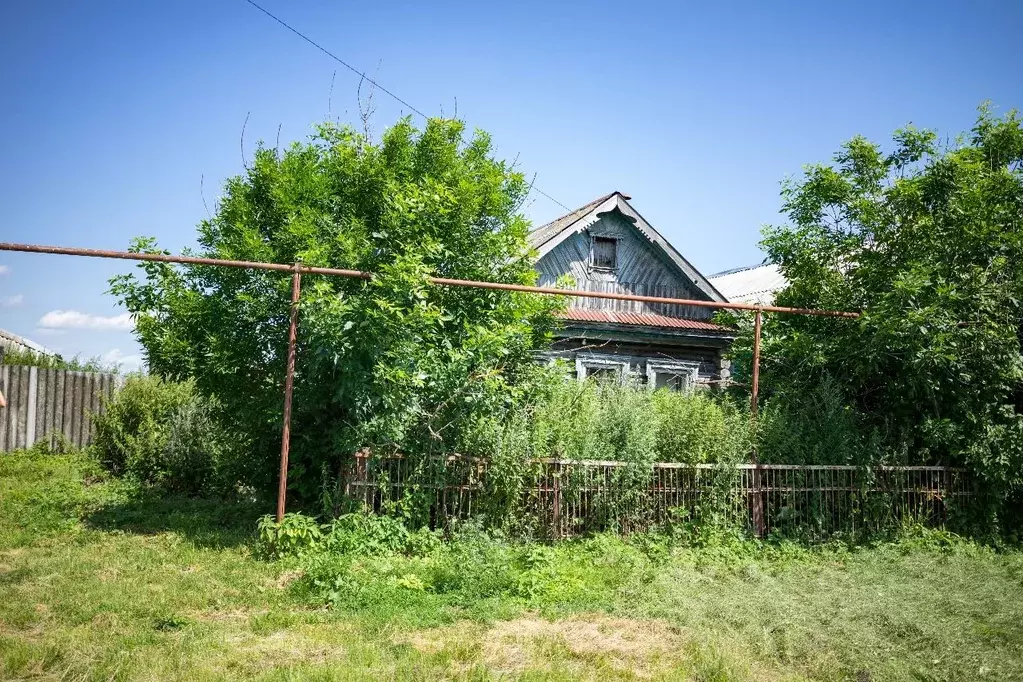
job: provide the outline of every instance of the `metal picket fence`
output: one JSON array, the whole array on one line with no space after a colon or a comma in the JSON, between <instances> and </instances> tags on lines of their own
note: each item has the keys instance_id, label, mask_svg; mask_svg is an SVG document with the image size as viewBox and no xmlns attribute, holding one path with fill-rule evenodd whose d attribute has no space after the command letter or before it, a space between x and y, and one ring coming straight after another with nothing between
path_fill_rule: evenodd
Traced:
<instances>
[{"instance_id":1,"label":"metal picket fence","mask_svg":"<svg viewBox=\"0 0 1023 682\"><path fill-rule=\"evenodd\" d=\"M965 509L975 497L971 481L962 469L934 466L872 467L812 465L747 464L722 466L702 464L658 463L646 467L615 461L585 461L546 459L532 461L525 476L520 511L548 538L564 538L605 530L629 533L700 518L707 510L745 527L821 540L837 534L880 530L910 521L938 528L946 524L952 512ZM455 519L467 519L479 510L488 468L484 460L455 456L429 458L414 462L401 456L373 456L364 452L356 456L345 478L346 497L377 512L414 494L430 511L430 524L441 528Z\"/></svg>"}]
</instances>

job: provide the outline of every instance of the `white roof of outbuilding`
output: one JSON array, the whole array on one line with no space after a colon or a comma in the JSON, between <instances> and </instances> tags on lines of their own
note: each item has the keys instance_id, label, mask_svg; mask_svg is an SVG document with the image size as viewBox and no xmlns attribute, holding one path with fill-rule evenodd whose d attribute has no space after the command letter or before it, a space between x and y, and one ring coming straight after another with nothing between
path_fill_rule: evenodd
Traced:
<instances>
[{"instance_id":1,"label":"white roof of outbuilding","mask_svg":"<svg viewBox=\"0 0 1023 682\"><path fill-rule=\"evenodd\" d=\"M54 351L48 349L41 345L30 340L0 329L0 347L25 349L40 354L50 356L57 355Z\"/></svg>"},{"instance_id":2,"label":"white roof of outbuilding","mask_svg":"<svg viewBox=\"0 0 1023 682\"><path fill-rule=\"evenodd\" d=\"M762 264L754 266L733 269L712 275L708 278L714 287L724 295L730 302L745 303L760 305L768 305L774 302L775 294L787 285L787 281L776 264Z\"/></svg>"}]
</instances>

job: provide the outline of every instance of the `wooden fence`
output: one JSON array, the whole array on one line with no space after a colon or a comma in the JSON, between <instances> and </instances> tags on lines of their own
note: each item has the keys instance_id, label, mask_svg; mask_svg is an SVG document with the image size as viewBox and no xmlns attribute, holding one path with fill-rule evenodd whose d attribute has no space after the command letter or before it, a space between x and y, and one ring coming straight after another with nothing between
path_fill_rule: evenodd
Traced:
<instances>
[{"instance_id":1,"label":"wooden fence","mask_svg":"<svg viewBox=\"0 0 1023 682\"><path fill-rule=\"evenodd\" d=\"M61 438L74 447L83 447L89 444L93 435L92 416L102 411L102 398L110 395L119 388L123 379L115 374L73 371L11 365L0 365L0 387L7 401L7 408L0 408L0 453L28 447L42 441L52 444Z\"/></svg>"},{"instance_id":2,"label":"wooden fence","mask_svg":"<svg viewBox=\"0 0 1023 682\"><path fill-rule=\"evenodd\" d=\"M841 533L879 530L910 521L934 527L944 526L952 510L965 508L974 498L971 482L963 470L936 466L881 467L770 465L719 466L658 463L645 468L614 461L545 460L532 461L521 499L523 516L532 520L543 534L554 539L610 529L629 533L696 518L708 511L753 530L755 517L762 516L764 530L822 539ZM415 466L403 457L376 458L358 454L347 476L345 489L348 498L377 511L412 494L424 496L434 525L441 526L471 516L481 503L480 495L487 479L485 461L458 457L437 458Z\"/></svg>"}]
</instances>

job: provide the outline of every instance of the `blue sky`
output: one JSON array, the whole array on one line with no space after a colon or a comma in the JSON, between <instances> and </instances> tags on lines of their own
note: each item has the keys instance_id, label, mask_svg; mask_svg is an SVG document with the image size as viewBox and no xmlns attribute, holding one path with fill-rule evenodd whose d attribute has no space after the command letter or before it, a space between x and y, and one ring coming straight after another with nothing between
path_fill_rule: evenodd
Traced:
<instances>
[{"instance_id":1,"label":"blue sky","mask_svg":"<svg viewBox=\"0 0 1023 682\"><path fill-rule=\"evenodd\" d=\"M264 0L260 3L428 114L453 113L493 134L501 156L515 158L551 196L574 208L616 188L631 194L635 206L705 274L761 260L757 240L762 224L779 222L779 181L808 163L827 160L840 143L858 133L883 142L894 129L910 121L951 136L971 126L977 104L988 98L1003 109L1023 106L1018 40L1023 24L1023 2L688 3L358 3ZM284 142L307 137L313 123L328 117L355 122L357 77L241 0L7 4L0 27L0 89L6 97L0 112L0 240L122 249L134 235L152 235L174 252L192 243L196 225L206 214L199 188L212 208L223 180L242 170L240 135L248 115L244 144L249 154L258 139ZM0 326L67 354L100 355L134 365L139 352L122 311L105 292L107 278L132 266L116 262L0 252ZM403 108L378 91L374 123L377 131L398 118ZM565 211L539 196L526 210L538 225Z\"/></svg>"}]
</instances>

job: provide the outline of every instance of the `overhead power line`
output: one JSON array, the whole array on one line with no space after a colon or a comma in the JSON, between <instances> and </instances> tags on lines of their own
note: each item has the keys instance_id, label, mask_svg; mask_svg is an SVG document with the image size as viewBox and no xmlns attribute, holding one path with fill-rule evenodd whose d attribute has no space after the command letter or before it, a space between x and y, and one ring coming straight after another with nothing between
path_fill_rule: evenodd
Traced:
<instances>
[{"instance_id":1,"label":"overhead power line","mask_svg":"<svg viewBox=\"0 0 1023 682\"><path fill-rule=\"evenodd\" d=\"M423 118L428 120L430 117L422 111L383 86L364 72L351 65L317 42L252 0L244 0L249 4L270 18L355 74ZM538 187L533 185L531 189L568 211L573 210Z\"/></svg>"}]
</instances>

